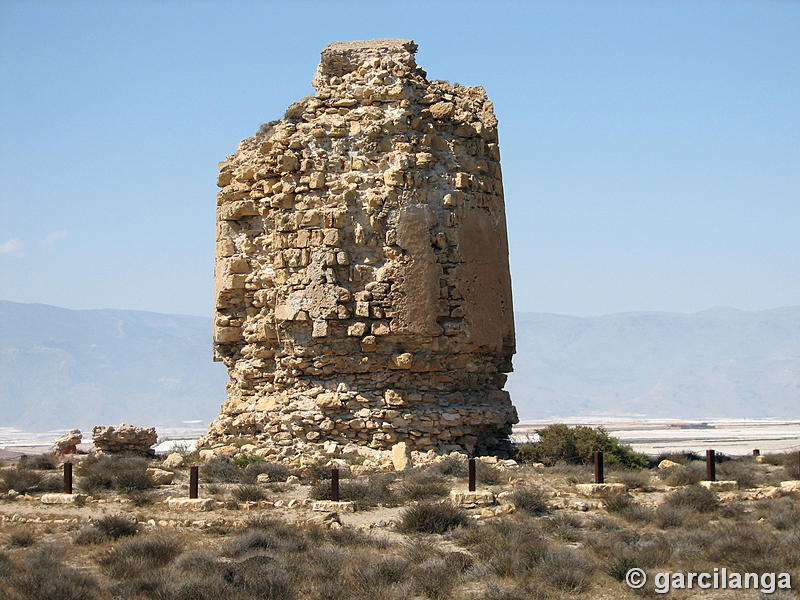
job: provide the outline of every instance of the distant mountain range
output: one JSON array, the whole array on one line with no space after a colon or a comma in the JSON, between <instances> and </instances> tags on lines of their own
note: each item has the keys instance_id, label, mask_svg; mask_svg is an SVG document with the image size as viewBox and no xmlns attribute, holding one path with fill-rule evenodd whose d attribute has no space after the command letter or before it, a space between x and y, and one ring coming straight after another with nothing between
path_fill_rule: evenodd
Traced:
<instances>
[{"instance_id":1,"label":"distant mountain range","mask_svg":"<svg viewBox=\"0 0 800 600\"><path fill-rule=\"evenodd\" d=\"M615 314L589 318L527 313L517 313L517 354L514 361L515 373L510 376L507 387L521 417L544 418L592 415L619 416L636 415L651 418L800 418L800 306L755 312L749 312L726 308L716 308L693 314L647 312Z\"/></svg>"},{"instance_id":2,"label":"distant mountain range","mask_svg":"<svg viewBox=\"0 0 800 600\"><path fill-rule=\"evenodd\" d=\"M543 419L575 416L626 416L690 418L800 417L800 306L756 312L719 308L694 314L630 313L586 318L534 313L517 313L517 353L507 387L522 418ZM225 396L225 367L212 361L210 318L118 310L71 310L45 305L0 301L0 425L35 431L124 422L175 427L185 421L214 419Z\"/></svg>"},{"instance_id":3,"label":"distant mountain range","mask_svg":"<svg viewBox=\"0 0 800 600\"><path fill-rule=\"evenodd\" d=\"M137 425L179 425L184 421L201 419L207 423L215 416L225 398L226 369L219 363L213 363L211 345L212 327L210 318L121 310L71 310L40 304L24 304L0 301L0 426L12 426L28 431L36 431L128 422Z\"/></svg>"}]
</instances>

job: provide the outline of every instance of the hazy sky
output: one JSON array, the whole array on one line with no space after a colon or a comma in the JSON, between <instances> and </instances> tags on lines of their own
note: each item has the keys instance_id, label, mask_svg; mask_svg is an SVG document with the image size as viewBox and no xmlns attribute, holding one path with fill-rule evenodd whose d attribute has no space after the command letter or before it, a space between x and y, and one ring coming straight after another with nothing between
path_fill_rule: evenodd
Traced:
<instances>
[{"instance_id":1,"label":"hazy sky","mask_svg":"<svg viewBox=\"0 0 800 600\"><path fill-rule=\"evenodd\" d=\"M313 92L310 83L322 48L330 41L387 37L413 38L419 45L417 60L431 78L485 86L498 114L516 310L586 315L635 310L697 311L717 305L757 310L800 303L800 2L766 2L416 3L120 2L0 2L0 299L53 304L73 308L126 308L205 315L211 312L217 162L234 152L240 140L253 134L260 123L281 117L287 105Z\"/></svg>"}]
</instances>

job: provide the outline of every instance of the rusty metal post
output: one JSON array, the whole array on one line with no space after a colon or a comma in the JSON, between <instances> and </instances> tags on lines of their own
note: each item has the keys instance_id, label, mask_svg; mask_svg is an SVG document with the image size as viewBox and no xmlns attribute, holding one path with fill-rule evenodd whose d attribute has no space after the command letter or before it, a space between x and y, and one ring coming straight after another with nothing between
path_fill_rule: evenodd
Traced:
<instances>
[{"instance_id":1,"label":"rusty metal post","mask_svg":"<svg viewBox=\"0 0 800 600\"><path fill-rule=\"evenodd\" d=\"M334 503L339 501L339 468L331 468L331 499Z\"/></svg>"},{"instance_id":2,"label":"rusty metal post","mask_svg":"<svg viewBox=\"0 0 800 600\"><path fill-rule=\"evenodd\" d=\"M708 449L706 452L706 480L711 482L716 481L715 462L715 451L712 449Z\"/></svg>"},{"instance_id":3,"label":"rusty metal post","mask_svg":"<svg viewBox=\"0 0 800 600\"><path fill-rule=\"evenodd\" d=\"M66 494L73 494L73 462L65 462L63 466L64 471L63 492Z\"/></svg>"},{"instance_id":4,"label":"rusty metal post","mask_svg":"<svg viewBox=\"0 0 800 600\"><path fill-rule=\"evenodd\" d=\"M603 452L601 451L594 451L594 469L595 483L600 484L604 483L604 475Z\"/></svg>"},{"instance_id":5,"label":"rusty metal post","mask_svg":"<svg viewBox=\"0 0 800 600\"><path fill-rule=\"evenodd\" d=\"M752 454L755 458L756 457L760 455L760 450L758 449L753 449Z\"/></svg>"},{"instance_id":6,"label":"rusty metal post","mask_svg":"<svg viewBox=\"0 0 800 600\"><path fill-rule=\"evenodd\" d=\"M471 493L476 491L476 462L475 458L469 458L468 465L468 489Z\"/></svg>"},{"instance_id":7,"label":"rusty metal post","mask_svg":"<svg viewBox=\"0 0 800 600\"><path fill-rule=\"evenodd\" d=\"M189 496L190 499L198 499L199 466L191 466L190 469Z\"/></svg>"}]
</instances>

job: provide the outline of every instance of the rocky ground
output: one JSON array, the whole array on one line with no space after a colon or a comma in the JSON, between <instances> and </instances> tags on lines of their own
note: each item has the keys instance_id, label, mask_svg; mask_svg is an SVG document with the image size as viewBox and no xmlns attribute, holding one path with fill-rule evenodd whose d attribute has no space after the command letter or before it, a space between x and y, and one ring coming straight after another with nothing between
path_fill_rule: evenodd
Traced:
<instances>
[{"instance_id":1,"label":"rocky ground","mask_svg":"<svg viewBox=\"0 0 800 600\"><path fill-rule=\"evenodd\" d=\"M659 571L711 571L718 566L743 572L789 572L796 589L800 574L800 490L780 482L797 476L796 455L728 460L717 465L718 478L737 482L732 489L710 491L698 485L704 464L687 456L668 457L674 462L639 471L607 468L610 491L577 487L592 480L591 465L540 465L485 459L478 462L478 495L466 496L467 457L455 454L401 471L367 469L357 457L323 460L296 470L255 459L218 457L200 466L200 505L179 507L169 499L188 498L188 470L185 457L143 459L84 456L75 461L75 494L64 504L60 493L61 466L46 455L9 464L0 473L0 598L212 598L224 593L226 598L463 598L482 600L528 598L622 598L656 594L652 581L641 591L632 591L623 580L628 569L639 566L652 576ZM676 598L758 598L760 591L708 590L671 591ZM329 495L331 460L339 460L341 505L314 507ZM779 589L770 598L797 597Z\"/></svg>"}]
</instances>

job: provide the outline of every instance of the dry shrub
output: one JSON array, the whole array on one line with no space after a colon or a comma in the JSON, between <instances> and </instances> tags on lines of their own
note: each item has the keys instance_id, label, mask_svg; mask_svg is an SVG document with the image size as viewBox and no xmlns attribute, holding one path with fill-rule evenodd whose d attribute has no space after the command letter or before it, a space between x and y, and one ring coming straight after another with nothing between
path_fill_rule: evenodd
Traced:
<instances>
[{"instance_id":1,"label":"dry shrub","mask_svg":"<svg viewBox=\"0 0 800 600\"><path fill-rule=\"evenodd\" d=\"M713 512L718 506L718 501L715 494L711 491L699 485L694 485L687 488L676 490L668 494L665 498L665 505L672 507L682 508L687 508L702 513L706 513Z\"/></svg>"},{"instance_id":2,"label":"dry shrub","mask_svg":"<svg viewBox=\"0 0 800 600\"><path fill-rule=\"evenodd\" d=\"M73 543L77 545L94 545L103 543L109 539L97 526L89 524L81 528L73 539Z\"/></svg>"},{"instance_id":3,"label":"dry shrub","mask_svg":"<svg viewBox=\"0 0 800 600\"><path fill-rule=\"evenodd\" d=\"M401 514L400 530L406 533L435 533L440 534L457 527L466 527L469 523L468 515L463 509L447 504L418 504L405 509Z\"/></svg>"},{"instance_id":4,"label":"dry shrub","mask_svg":"<svg viewBox=\"0 0 800 600\"><path fill-rule=\"evenodd\" d=\"M514 589L495 582L490 582L473 600L530 600L530 597L526 594L518 591Z\"/></svg>"},{"instance_id":5,"label":"dry shrub","mask_svg":"<svg viewBox=\"0 0 800 600\"><path fill-rule=\"evenodd\" d=\"M785 496L785 498L775 499L770 502L770 509L765 517L767 522L780 531L785 531L795 529L800 525L800 505L790 498Z\"/></svg>"},{"instance_id":6,"label":"dry shrub","mask_svg":"<svg viewBox=\"0 0 800 600\"><path fill-rule=\"evenodd\" d=\"M450 598L457 581L459 574L446 560L439 558L433 558L422 563L413 568L411 576L415 590L432 600L443 600Z\"/></svg>"},{"instance_id":7,"label":"dry shrub","mask_svg":"<svg viewBox=\"0 0 800 600\"><path fill-rule=\"evenodd\" d=\"M601 534L590 534L585 545L593 552L604 569L609 575L620 581L624 579L625 575L630 568L637 567L647 569L666 564L672 556L673 548L669 540L661 534L641 534L631 530L620 530Z\"/></svg>"},{"instance_id":8,"label":"dry shrub","mask_svg":"<svg viewBox=\"0 0 800 600\"><path fill-rule=\"evenodd\" d=\"M564 511L559 511L558 513L541 521L541 525L548 534L563 541L573 542L581 540L583 537L584 522L580 517L570 512Z\"/></svg>"},{"instance_id":9,"label":"dry shrub","mask_svg":"<svg viewBox=\"0 0 800 600\"><path fill-rule=\"evenodd\" d=\"M706 555L707 559L716 563L725 565L740 572L774 572L778 566L780 570L786 570L800 565L800 548L797 544L800 540L797 535L777 536L766 528L750 523L739 523L719 530L709 546Z\"/></svg>"},{"instance_id":10,"label":"dry shrub","mask_svg":"<svg viewBox=\"0 0 800 600\"><path fill-rule=\"evenodd\" d=\"M120 457L97 454L92 454L81 462L76 468L77 484L78 488L87 493L95 495L104 490L112 489L125 494L133 493L154 488L154 483L146 471L149 465L147 460L141 457Z\"/></svg>"},{"instance_id":11,"label":"dry shrub","mask_svg":"<svg viewBox=\"0 0 800 600\"><path fill-rule=\"evenodd\" d=\"M509 498L512 504L517 510L530 515L542 515L549 511L546 494L542 488L532 485L524 487L519 487L514 490Z\"/></svg>"},{"instance_id":12,"label":"dry shrub","mask_svg":"<svg viewBox=\"0 0 800 600\"><path fill-rule=\"evenodd\" d=\"M235 499L239 502L249 502L253 501L255 502L266 499L266 495L263 489L257 485L249 484L243 484L235 487L231 492L234 499Z\"/></svg>"},{"instance_id":13,"label":"dry shrub","mask_svg":"<svg viewBox=\"0 0 800 600\"><path fill-rule=\"evenodd\" d=\"M403 478L397 486L397 491L401 498L406 501L411 501L443 497L447 495L449 491L449 487L446 481L441 476L431 472L410 471Z\"/></svg>"},{"instance_id":14,"label":"dry shrub","mask_svg":"<svg viewBox=\"0 0 800 600\"><path fill-rule=\"evenodd\" d=\"M654 512L654 519L656 524L663 529L683 527L691 523L694 518L696 513L689 508L681 506L674 506L663 504L656 508Z\"/></svg>"},{"instance_id":15,"label":"dry shrub","mask_svg":"<svg viewBox=\"0 0 800 600\"><path fill-rule=\"evenodd\" d=\"M395 477L390 474L374 473L365 481L339 481L339 500L344 501L352 501L361 507L384 505L393 506L398 504L399 500L390 487ZM314 484L309 492L309 498L320 500L331 499L331 480L325 480Z\"/></svg>"},{"instance_id":16,"label":"dry shrub","mask_svg":"<svg viewBox=\"0 0 800 600\"><path fill-rule=\"evenodd\" d=\"M96 520L93 524L106 538L115 540L121 537L128 536L132 536L138 534L138 525L134 520L122 515L109 515Z\"/></svg>"},{"instance_id":17,"label":"dry shrub","mask_svg":"<svg viewBox=\"0 0 800 600\"><path fill-rule=\"evenodd\" d=\"M271 482L285 482L291 473L289 469L284 465L279 463L267 462L263 460L251 463L246 465L241 473L240 478L243 483L255 483L259 474L267 474Z\"/></svg>"},{"instance_id":18,"label":"dry shrub","mask_svg":"<svg viewBox=\"0 0 800 600\"><path fill-rule=\"evenodd\" d=\"M252 551L277 551L282 553L293 552L299 552L305 550L314 537L321 538L322 534L313 530L305 532L297 526L277 519L263 518L253 518L246 523L247 528L228 542L224 550L225 555L235 557L240 556Z\"/></svg>"},{"instance_id":19,"label":"dry shrub","mask_svg":"<svg viewBox=\"0 0 800 600\"><path fill-rule=\"evenodd\" d=\"M18 526L10 530L6 535L9 545L13 547L24 548L29 547L35 544L39 537L32 528Z\"/></svg>"},{"instance_id":20,"label":"dry shrub","mask_svg":"<svg viewBox=\"0 0 800 600\"><path fill-rule=\"evenodd\" d=\"M241 596L270 600L290 600L296 596L295 587L289 574L283 567L267 556L256 555L234 564L230 567L225 577L229 581L232 588Z\"/></svg>"},{"instance_id":21,"label":"dry shrub","mask_svg":"<svg viewBox=\"0 0 800 600\"><path fill-rule=\"evenodd\" d=\"M592 566L573 549L565 547L548 549L543 559L540 570L545 577L557 588L573 593L580 593L588 589L590 583L593 570Z\"/></svg>"},{"instance_id":22,"label":"dry shrub","mask_svg":"<svg viewBox=\"0 0 800 600\"><path fill-rule=\"evenodd\" d=\"M31 456L27 455L21 456L18 464L18 468L23 469L50 470L56 469L58 465L58 459L51 453L47 453L45 454L39 454Z\"/></svg>"},{"instance_id":23,"label":"dry shrub","mask_svg":"<svg viewBox=\"0 0 800 600\"><path fill-rule=\"evenodd\" d=\"M216 456L206 462L200 467L199 472L200 480L206 483L237 483L241 481L243 470L236 466L230 457L223 456Z\"/></svg>"},{"instance_id":24,"label":"dry shrub","mask_svg":"<svg viewBox=\"0 0 800 600\"><path fill-rule=\"evenodd\" d=\"M575 484L585 482L589 476L589 471L586 466L582 465L571 464L563 461L558 461L550 467L548 467L548 471L555 474L563 475L569 484Z\"/></svg>"},{"instance_id":25,"label":"dry shrub","mask_svg":"<svg viewBox=\"0 0 800 600\"><path fill-rule=\"evenodd\" d=\"M37 491L43 479L43 474L27 469L7 468L0 470L0 492L6 492L14 490L22 494Z\"/></svg>"},{"instance_id":26,"label":"dry shrub","mask_svg":"<svg viewBox=\"0 0 800 600\"><path fill-rule=\"evenodd\" d=\"M149 536L129 539L119 542L98 560L99 563L113 579L128 579L169 564L181 552L182 544L177 538L167 536L163 534L154 534Z\"/></svg>"},{"instance_id":27,"label":"dry shrub","mask_svg":"<svg viewBox=\"0 0 800 600\"><path fill-rule=\"evenodd\" d=\"M705 474L704 467L696 466L696 462L688 466L680 465L658 470L658 476L666 485L673 486L693 485L703 480Z\"/></svg>"},{"instance_id":28,"label":"dry shrub","mask_svg":"<svg viewBox=\"0 0 800 600\"><path fill-rule=\"evenodd\" d=\"M489 571L501 577L518 577L531 572L540 564L546 553L548 546L540 528L529 520L505 518L490 522L463 535L458 540L458 544L470 547L472 553L484 562Z\"/></svg>"},{"instance_id":29,"label":"dry shrub","mask_svg":"<svg viewBox=\"0 0 800 600\"><path fill-rule=\"evenodd\" d=\"M645 491L649 491L651 488L651 475L649 471L644 470L642 471L623 471L615 474L615 478L618 482L624 484L627 490L638 489Z\"/></svg>"},{"instance_id":30,"label":"dry shrub","mask_svg":"<svg viewBox=\"0 0 800 600\"><path fill-rule=\"evenodd\" d=\"M507 484L509 480L508 475L498 468L481 461L476 461L476 480L479 484L486 485L500 485Z\"/></svg>"},{"instance_id":31,"label":"dry shrub","mask_svg":"<svg viewBox=\"0 0 800 600\"><path fill-rule=\"evenodd\" d=\"M439 475L452 477L463 478L468 476L468 462L466 458L460 455L449 455L444 457L440 460L432 464L428 469L431 472Z\"/></svg>"},{"instance_id":32,"label":"dry shrub","mask_svg":"<svg viewBox=\"0 0 800 600\"><path fill-rule=\"evenodd\" d=\"M732 480L737 482L740 488L753 488L767 483L765 470L763 466L748 460L728 460L718 465L716 469L717 478L723 480Z\"/></svg>"},{"instance_id":33,"label":"dry shrub","mask_svg":"<svg viewBox=\"0 0 800 600\"><path fill-rule=\"evenodd\" d=\"M46 544L27 551L25 558L5 577L0 578L0 596L16 600L94 600L103 597L95 578L87 572L74 569L63 563L63 549L52 545Z\"/></svg>"}]
</instances>

